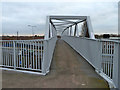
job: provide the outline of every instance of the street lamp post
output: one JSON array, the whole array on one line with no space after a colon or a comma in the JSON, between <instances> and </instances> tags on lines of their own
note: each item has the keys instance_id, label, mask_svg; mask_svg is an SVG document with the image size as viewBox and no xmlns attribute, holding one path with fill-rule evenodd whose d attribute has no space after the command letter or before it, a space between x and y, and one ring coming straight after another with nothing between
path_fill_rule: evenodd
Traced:
<instances>
[{"instance_id":1,"label":"street lamp post","mask_svg":"<svg viewBox=\"0 0 120 90\"><path fill-rule=\"evenodd\" d=\"M34 40L34 35L33 28L37 26L27 25L32 28L32 32L33 38Z\"/></svg>"}]
</instances>

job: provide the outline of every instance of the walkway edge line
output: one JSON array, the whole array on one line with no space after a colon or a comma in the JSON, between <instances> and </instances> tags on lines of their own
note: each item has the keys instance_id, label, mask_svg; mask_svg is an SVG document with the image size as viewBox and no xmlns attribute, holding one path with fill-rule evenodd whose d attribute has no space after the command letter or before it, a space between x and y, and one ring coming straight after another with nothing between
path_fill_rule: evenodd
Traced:
<instances>
[{"instance_id":1,"label":"walkway edge line","mask_svg":"<svg viewBox=\"0 0 120 90\"><path fill-rule=\"evenodd\" d=\"M45 75L47 74L45 73L46 74L42 73L37 72L29 71L17 70L5 68L0 68L2 70L6 70L11 71L20 72L32 74L41 75Z\"/></svg>"}]
</instances>

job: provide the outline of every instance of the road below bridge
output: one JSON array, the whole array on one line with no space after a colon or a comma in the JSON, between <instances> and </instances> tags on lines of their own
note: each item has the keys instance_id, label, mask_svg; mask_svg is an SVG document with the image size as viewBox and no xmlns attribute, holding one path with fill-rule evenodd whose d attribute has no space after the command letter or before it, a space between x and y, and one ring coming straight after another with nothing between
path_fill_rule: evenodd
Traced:
<instances>
[{"instance_id":1,"label":"road below bridge","mask_svg":"<svg viewBox=\"0 0 120 90\"><path fill-rule=\"evenodd\" d=\"M108 88L108 83L101 77L97 74L92 66L83 58L75 51L66 43L62 40L60 38L57 42L56 46L52 63L50 72L45 76L36 75L23 73L16 72L10 71L3 71L2 78L3 76L2 84L3 88Z\"/></svg>"}]
</instances>

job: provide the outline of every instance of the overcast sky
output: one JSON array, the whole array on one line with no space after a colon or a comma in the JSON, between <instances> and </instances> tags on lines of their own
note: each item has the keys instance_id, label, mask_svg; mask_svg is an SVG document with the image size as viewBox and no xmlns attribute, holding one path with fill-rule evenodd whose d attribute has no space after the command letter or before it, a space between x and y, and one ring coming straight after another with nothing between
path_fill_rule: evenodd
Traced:
<instances>
[{"instance_id":1,"label":"overcast sky","mask_svg":"<svg viewBox=\"0 0 120 90\"><path fill-rule=\"evenodd\" d=\"M30 27L27 26L29 25L33 25L38 26L34 28L34 33L36 34L43 35L45 31L45 26L46 20L45 20L47 15L69 15L86 16L90 16L91 18L92 25L93 29L94 32L99 34L102 33L117 33L118 29L118 3L116 2L2 2L2 33L5 35L16 35L16 32L19 31L19 35L31 35L32 32Z\"/></svg>"}]
</instances>

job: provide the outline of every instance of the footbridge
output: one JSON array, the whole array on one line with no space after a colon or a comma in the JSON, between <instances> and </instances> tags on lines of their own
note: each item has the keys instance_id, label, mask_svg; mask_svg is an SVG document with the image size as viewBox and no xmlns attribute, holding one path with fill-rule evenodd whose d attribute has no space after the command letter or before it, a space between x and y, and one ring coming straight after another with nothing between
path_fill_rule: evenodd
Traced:
<instances>
[{"instance_id":1,"label":"footbridge","mask_svg":"<svg viewBox=\"0 0 120 90\"><path fill-rule=\"evenodd\" d=\"M2 50L0 64L3 70L12 70L22 72L38 74L45 75L44 77L53 77L54 75L61 77L61 80L64 80L63 77L67 79L71 77L71 81L77 85L82 87L87 84L81 82L86 81L84 82L88 81L87 87L100 87L104 88L107 87L107 82L110 88L119 88L120 86L120 58L119 54L120 48L120 43L119 41L99 39L95 39L93 30L92 29L91 21L89 16L47 16L46 22L46 26L45 39L43 40L4 40L0 41L1 49ZM75 78L76 74L78 76L78 80L76 82ZM74 84L68 83L68 86L72 86ZM57 73L53 75L49 73L53 73L53 71ZM85 78L84 79L81 80L79 77ZM55 79L58 80L59 83L60 79L56 78ZM67 76L62 76L67 73ZM94 81L90 78L95 78ZM54 81L52 81L55 85ZM68 81L65 82L69 82L69 79ZM59 38L56 37L59 36ZM98 86L96 84L97 82Z\"/></svg>"}]
</instances>

